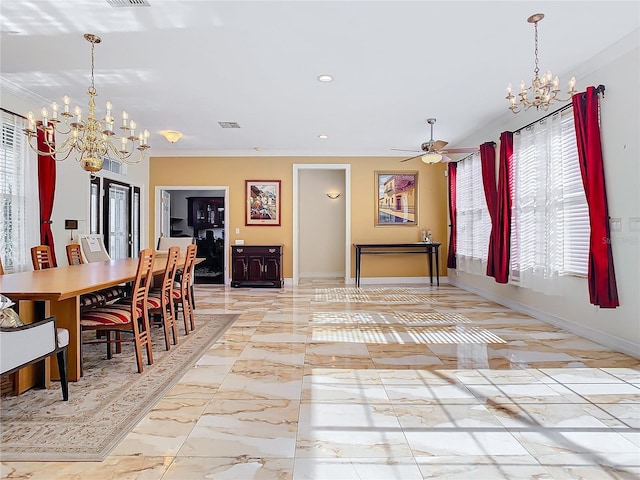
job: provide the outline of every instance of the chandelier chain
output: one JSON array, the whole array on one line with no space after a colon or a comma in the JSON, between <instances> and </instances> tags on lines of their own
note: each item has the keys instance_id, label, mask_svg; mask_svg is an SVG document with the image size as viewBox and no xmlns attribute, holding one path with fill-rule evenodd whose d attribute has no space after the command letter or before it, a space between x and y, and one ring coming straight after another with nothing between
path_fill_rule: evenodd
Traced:
<instances>
[{"instance_id":1,"label":"chandelier chain","mask_svg":"<svg viewBox=\"0 0 640 480\"><path fill-rule=\"evenodd\" d=\"M534 24L535 34L534 33L535 43L534 53L535 59L535 66L534 70L535 78L539 78L539 69L538 48L538 24L537 20Z\"/></svg>"}]
</instances>

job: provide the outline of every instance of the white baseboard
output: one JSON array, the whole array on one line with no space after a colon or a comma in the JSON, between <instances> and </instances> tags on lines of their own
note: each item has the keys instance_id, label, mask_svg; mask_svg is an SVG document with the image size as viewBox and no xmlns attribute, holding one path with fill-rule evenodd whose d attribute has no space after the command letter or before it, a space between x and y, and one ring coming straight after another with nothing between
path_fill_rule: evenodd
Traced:
<instances>
[{"instance_id":1,"label":"white baseboard","mask_svg":"<svg viewBox=\"0 0 640 480\"><path fill-rule=\"evenodd\" d=\"M450 284L507 307L515 311L526 314L541 321L565 330L590 340L613 350L632 356L636 358L640 358L640 346L634 343L606 332L594 329L530 306L506 297L487 292L459 281L459 277L447 277Z\"/></svg>"},{"instance_id":2,"label":"white baseboard","mask_svg":"<svg viewBox=\"0 0 640 480\"><path fill-rule=\"evenodd\" d=\"M429 277L417 277L412 277L361 277L360 281L360 285L377 285L384 284L388 285L403 284L408 284L431 285ZM446 277L440 277L440 284L446 283ZM349 283L355 284L355 278L351 278ZM437 285L437 283L434 276L433 286Z\"/></svg>"}]
</instances>

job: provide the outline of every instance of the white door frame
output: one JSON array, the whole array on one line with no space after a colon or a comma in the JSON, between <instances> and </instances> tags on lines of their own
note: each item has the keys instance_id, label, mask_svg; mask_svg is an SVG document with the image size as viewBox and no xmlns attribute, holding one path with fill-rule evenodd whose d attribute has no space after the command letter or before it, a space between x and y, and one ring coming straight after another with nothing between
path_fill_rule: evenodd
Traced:
<instances>
[{"instance_id":1,"label":"white door frame","mask_svg":"<svg viewBox=\"0 0 640 480\"><path fill-rule=\"evenodd\" d=\"M292 281L294 286L298 285L299 279L299 204L298 200L299 196L299 174L301 170L344 170L345 191L341 193L344 198L345 212L345 266L344 279L345 283L352 283L351 272L351 223L350 212L351 214L350 201L351 197L350 164L293 164L293 277Z\"/></svg>"},{"instance_id":2,"label":"white door frame","mask_svg":"<svg viewBox=\"0 0 640 480\"><path fill-rule=\"evenodd\" d=\"M190 185L186 186L174 185L162 185L155 187L154 238L154 243L159 238L160 234L161 200L161 192L164 190L215 190L220 190L224 191L224 200L225 204L224 217L225 230L224 237L224 277L225 285L230 284L230 272L228 267L229 237L228 227L229 223L229 186L196 186Z\"/></svg>"}]
</instances>

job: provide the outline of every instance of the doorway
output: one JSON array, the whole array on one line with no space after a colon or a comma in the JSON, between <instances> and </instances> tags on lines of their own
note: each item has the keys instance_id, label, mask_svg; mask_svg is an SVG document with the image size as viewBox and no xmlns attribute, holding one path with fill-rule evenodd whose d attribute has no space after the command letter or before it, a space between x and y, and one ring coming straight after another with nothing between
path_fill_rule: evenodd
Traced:
<instances>
[{"instance_id":1,"label":"doorway","mask_svg":"<svg viewBox=\"0 0 640 480\"><path fill-rule=\"evenodd\" d=\"M90 212L89 233L94 234L102 233L105 248L113 260L128 258L138 258L141 242L141 187L104 177L95 176L90 179Z\"/></svg>"},{"instance_id":2,"label":"doorway","mask_svg":"<svg viewBox=\"0 0 640 480\"><path fill-rule=\"evenodd\" d=\"M345 283L351 283L350 180L350 164L294 164L293 169L293 284L298 285L302 278L334 278Z\"/></svg>"},{"instance_id":3,"label":"doorway","mask_svg":"<svg viewBox=\"0 0 640 480\"><path fill-rule=\"evenodd\" d=\"M228 223L228 186L157 186L155 192L155 242L160 236L183 237L193 237L198 248L197 257L205 259L195 267L194 282L198 284L227 284L230 280L228 273L228 254L229 248L227 227Z\"/></svg>"}]
</instances>

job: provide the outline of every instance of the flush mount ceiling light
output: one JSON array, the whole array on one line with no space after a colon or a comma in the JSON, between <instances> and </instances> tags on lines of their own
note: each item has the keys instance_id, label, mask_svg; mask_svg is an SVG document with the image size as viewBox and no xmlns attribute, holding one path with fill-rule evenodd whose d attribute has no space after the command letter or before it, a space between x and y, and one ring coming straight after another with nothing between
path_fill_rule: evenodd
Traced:
<instances>
[{"instance_id":1,"label":"flush mount ceiling light","mask_svg":"<svg viewBox=\"0 0 640 480\"><path fill-rule=\"evenodd\" d=\"M509 108L514 114L532 107L541 108L546 111L554 101L563 102L569 101L576 92L574 91L576 80L573 76L568 83L568 98L564 99L556 97L560 91L559 86L559 80L558 76L553 77L551 71L549 71L541 77L539 76L538 53L538 22L544 18L544 14L540 13L529 16L527 22L534 24L535 38L535 48L534 52L535 58L534 77L531 85L527 87L523 79L520 85L520 90L518 94L519 100L512 92L512 86L510 83L507 88L508 94L506 98L510 104ZM531 99L527 97L528 92L534 96Z\"/></svg>"},{"instance_id":2,"label":"flush mount ceiling light","mask_svg":"<svg viewBox=\"0 0 640 480\"><path fill-rule=\"evenodd\" d=\"M83 119L82 112L79 106L74 107L74 113L70 113L69 108L70 98L65 94L61 113L56 102L51 103L51 113L44 107L41 111L41 119L36 119L32 111L28 113L28 128L23 129L28 138L30 147L40 155L52 156L57 160L66 160L74 151L83 169L90 172L95 172L102 169L104 158L112 156L120 161L131 164L141 162L146 156L146 151L151 147L148 143L149 131L145 130L135 136L136 122L130 120L126 111L122 112L121 136L119 138L114 131L114 118L111 112L112 104L107 101L105 117L101 121L95 118L95 97L98 95L94 84L94 47L102 41L99 36L87 33L83 36L91 45L91 83L87 91L89 98L87 119ZM139 156L135 159L131 159L135 149L139 151ZM61 134L64 140L56 139L54 134ZM119 146L114 145L114 140L122 144ZM55 158L58 154L64 158Z\"/></svg>"},{"instance_id":3,"label":"flush mount ceiling light","mask_svg":"<svg viewBox=\"0 0 640 480\"><path fill-rule=\"evenodd\" d=\"M175 143L183 136L182 132L165 130L160 132L171 144Z\"/></svg>"},{"instance_id":4,"label":"flush mount ceiling light","mask_svg":"<svg viewBox=\"0 0 640 480\"><path fill-rule=\"evenodd\" d=\"M331 82L333 79L334 78L330 75L326 74L322 74L317 77L318 81L323 82Z\"/></svg>"},{"instance_id":5,"label":"flush mount ceiling light","mask_svg":"<svg viewBox=\"0 0 640 480\"><path fill-rule=\"evenodd\" d=\"M328 139L328 135L324 134L320 134L319 136L318 134L318 138L322 140L327 139Z\"/></svg>"}]
</instances>

